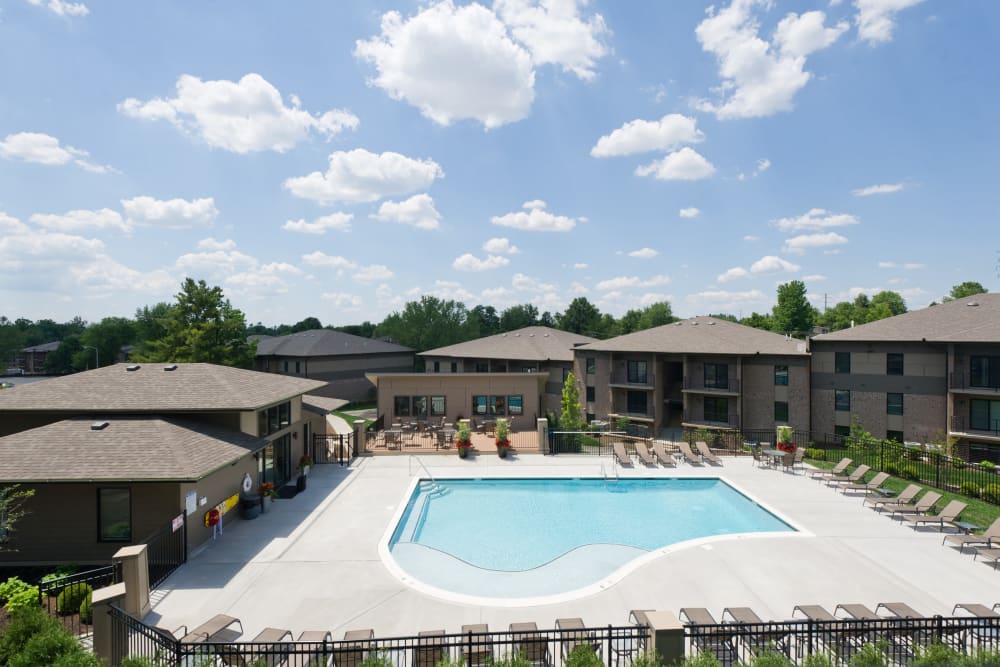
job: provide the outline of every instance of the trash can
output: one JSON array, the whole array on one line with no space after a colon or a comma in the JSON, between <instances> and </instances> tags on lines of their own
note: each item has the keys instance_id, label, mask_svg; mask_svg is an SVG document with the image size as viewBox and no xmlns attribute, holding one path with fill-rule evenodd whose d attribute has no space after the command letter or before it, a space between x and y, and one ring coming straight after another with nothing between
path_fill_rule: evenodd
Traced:
<instances>
[{"instance_id":1,"label":"trash can","mask_svg":"<svg viewBox=\"0 0 1000 667\"><path fill-rule=\"evenodd\" d=\"M241 497L240 506L241 517L244 519L254 519L258 517L261 511L261 505L262 499L259 494L246 494Z\"/></svg>"},{"instance_id":2,"label":"trash can","mask_svg":"<svg viewBox=\"0 0 1000 667\"><path fill-rule=\"evenodd\" d=\"M304 475L299 475L296 481L296 488L297 492L302 492L306 489L307 481L307 477Z\"/></svg>"}]
</instances>

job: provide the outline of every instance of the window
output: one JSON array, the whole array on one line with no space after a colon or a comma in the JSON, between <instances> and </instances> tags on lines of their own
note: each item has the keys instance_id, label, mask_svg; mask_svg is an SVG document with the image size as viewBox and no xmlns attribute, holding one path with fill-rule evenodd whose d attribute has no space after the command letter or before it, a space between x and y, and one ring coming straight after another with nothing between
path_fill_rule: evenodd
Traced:
<instances>
[{"instance_id":1,"label":"window","mask_svg":"<svg viewBox=\"0 0 1000 667\"><path fill-rule=\"evenodd\" d=\"M289 426L291 422L291 415L290 402L286 402L281 404L258 411L258 436L264 437Z\"/></svg>"},{"instance_id":2,"label":"window","mask_svg":"<svg viewBox=\"0 0 1000 667\"><path fill-rule=\"evenodd\" d=\"M904 441L904 435L902 431L887 430L886 435L886 439L895 441L901 443Z\"/></svg>"},{"instance_id":3,"label":"window","mask_svg":"<svg viewBox=\"0 0 1000 667\"><path fill-rule=\"evenodd\" d=\"M290 434L285 434L272 442L258 452L258 482L272 482L278 487L290 478Z\"/></svg>"},{"instance_id":4,"label":"window","mask_svg":"<svg viewBox=\"0 0 1000 667\"><path fill-rule=\"evenodd\" d=\"M787 365L775 365L774 370L774 384L777 386L786 386L789 384L788 367Z\"/></svg>"},{"instance_id":5,"label":"window","mask_svg":"<svg viewBox=\"0 0 1000 667\"><path fill-rule=\"evenodd\" d=\"M627 361L627 383L647 384L647 362L643 361L631 361Z\"/></svg>"},{"instance_id":6,"label":"window","mask_svg":"<svg viewBox=\"0 0 1000 667\"><path fill-rule=\"evenodd\" d=\"M456 373L458 368L457 364L458 363L453 361L450 365L450 370L452 373Z\"/></svg>"},{"instance_id":7,"label":"window","mask_svg":"<svg viewBox=\"0 0 1000 667\"><path fill-rule=\"evenodd\" d=\"M903 415L903 393L886 393L887 401L887 415Z\"/></svg>"},{"instance_id":8,"label":"window","mask_svg":"<svg viewBox=\"0 0 1000 667\"><path fill-rule=\"evenodd\" d=\"M430 399L430 416L442 416L446 415L446 396L432 396Z\"/></svg>"},{"instance_id":9,"label":"window","mask_svg":"<svg viewBox=\"0 0 1000 667\"><path fill-rule=\"evenodd\" d=\"M472 397L472 414L482 416L487 414L487 396L482 395Z\"/></svg>"},{"instance_id":10,"label":"window","mask_svg":"<svg viewBox=\"0 0 1000 667\"><path fill-rule=\"evenodd\" d=\"M562 371L562 382L565 383L565 382L568 377L569 373L569 369L563 368Z\"/></svg>"},{"instance_id":11,"label":"window","mask_svg":"<svg viewBox=\"0 0 1000 667\"><path fill-rule=\"evenodd\" d=\"M410 396L394 396L394 407L393 414L397 417L410 417Z\"/></svg>"},{"instance_id":12,"label":"window","mask_svg":"<svg viewBox=\"0 0 1000 667\"><path fill-rule=\"evenodd\" d=\"M729 401L727 398L709 397L705 397L704 402L704 420L710 422L724 422L728 423L729 415Z\"/></svg>"},{"instance_id":13,"label":"window","mask_svg":"<svg viewBox=\"0 0 1000 667\"><path fill-rule=\"evenodd\" d=\"M886 358L886 375L904 375L904 355L901 353L887 353Z\"/></svg>"},{"instance_id":14,"label":"window","mask_svg":"<svg viewBox=\"0 0 1000 667\"><path fill-rule=\"evenodd\" d=\"M586 413L586 420L588 424L592 422L596 419L596 415L593 413Z\"/></svg>"},{"instance_id":15,"label":"window","mask_svg":"<svg viewBox=\"0 0 1000 667\"><path fill-rule=\"evenodd\" d=\"M489 372L489 363L484 361L476 361L475 364L474 369L476 373L484 373Z\"/></svg>"},{"instance_id":16,"label":"window","mask_svg":"<svg viewBox=\"0 0 1000 667\"><path fill-rule=\"evenodd\" d=\"M976 356L972 356L970 366L971 371L970 378L970 386L980 388L1000 388L1000 357Z\"/></svg>"},{"instance_id":17,"label":"window","mask_svg":"<svg viewBox=\"0 0 1000 667\"><path fill-rule=\"evenodd\" d=\"M774 418L776 422L788 423L788 402L774 402Z\"/></svg>"},{"instance_id":18,"label":"window","mask_svg":"<svg viewBox=\"0 0 1000 667\"><path fill-rule=\"evenodd\" d=\"M283 365L283 371L284 373L288 373L289 369L289 362L284 360Z\"/></svg>"},{"instance_id":19,"label":"window","mask_svg":"<svg viewBox=\"0 0 1000 667\"><path fill-rule=\"evenodd\" d=\"M489 413L492 416L502 416L506 414L506 396L489 396L489 404L490 408Z\"/></svg>"},{"instance_id":20,"label":"window","mask_svg":"<svg viewBox=\"0 0 1000 667\"><path fill-rule=\"evenodd\" d=\"M595 387L591 386L586 386L586 402L593 402L596 400L595 395L596 395L596 391Z\"/></svg>"},{"instance_id":21,"label":"window","mask_svg":"<svg viewBox=\"0 0 1000 667\"><path fill-rule=\"evenodd\" d=\"M705 388L726 390L729 388L728 377L728 365L724 364L706 363L704 366L704 384Z\"/></svg>"},{"instance_id":22,"label":"window","mask_svg":"<svg viewBox=\"0 0 1000 667\"><path fill-rule=\"evenodd\" d=\"M103 488L98 490L99 542L131 542L131 507L130 490L126 488Z\"/></svg>"},{"instance_id":23,"label":"window","mask_svg":"<svg viewBox=\"0 0 1000 667\"><path fill-rule=\"evenodd\" d=\"M434 361L433 364L433 372L435 373L439 373L440 371L440 361Z\"/></svg>"},{"instance_id":24,"label":"window","mask_svg":"<svg viewBox=\"0 0 1000 667\"><path fill-rule=\"evenodd\" d=\"M851 360L849 352L835 352L835 373L844 373L849 374L851 371Z\"/></svg>"},{"instance_id":25,"label":"window","mask_svg":"<svg viewBox=\"0 0 1000 667\"><path fill-rule=\"evenodd\" d=\"M850 426L846 425L836 425L834 428L835 435L843 437L848 437L850 434Z\"/></svg>"},{"instance_id":26,"label":"window","mask_svg":"<svg viewBox=\"0 0 1000 667\"><path fill-rule=\"evenodd\" d=\"M596 370L596 359L593 357L586 357L585 362L586 374L590 375L595 374Z\"/></svg>"},{"instance_id":27,"label":"window","mask_svg":"<svg viewBox=\"0 0 1000 667\"><path fill-rule=\"evenodd\" d=\"M647 402L648 394L644 391L627 391L627 413L645 415L647 414Z\"/></svg>"},{"instance_id":28,"label":"window","mask_svg":"<svg viewBox=\"0 0 1000 667\"><path fill-rule=\"evenodd\" d=\"M421 419L426 419L428 411L427 398L426 396L413 396L411 406L412 416Z\"/></svg>"},{"instance_id":29,"label":"window","mask_svg":"<svg viewBox=\"0 0 1000 667\"><path fill-rule=\"evenodd\" d=\"M850 390L835 390L835 411L843 411L850 412L851 409Z\"/></svg>"},{"instance_id":30,"label":"window","mask_svg":"<svg viewBox=\"0 0 1000 667\"><path fill-rule=\"evenodd\" d=\"M523 415L523 395L512 395L508 397L508 410L510 415Z\"/></svg>"},{"instance_id":31,"label":"window","mask_svg":"<svg viewBox=\"0 0 1000 667\"><path fill-rule=\"evenodd\" d=\"M996 431L1000 430L1000 401L995 400L977 399L970 400L970 426L973 430Z\"/></svg>"}]
</instances>

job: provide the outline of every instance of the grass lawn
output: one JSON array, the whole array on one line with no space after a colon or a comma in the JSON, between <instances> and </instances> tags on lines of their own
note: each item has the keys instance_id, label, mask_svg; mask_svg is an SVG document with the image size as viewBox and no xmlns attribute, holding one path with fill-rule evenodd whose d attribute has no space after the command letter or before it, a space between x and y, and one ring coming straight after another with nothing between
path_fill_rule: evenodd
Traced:
<instances>
[{"instance_id":1,"label":"grass lawn","mask_svg":"<svg viewBox=\"0 0 1000 667\"><path fill-rule=\"evenodd\" d=\"M335 410L330 413L341 418L349 424L353 428L355 422L362 421L366 426L373 421L347 413L342 410Z\"/></svg>"}]
</instances>

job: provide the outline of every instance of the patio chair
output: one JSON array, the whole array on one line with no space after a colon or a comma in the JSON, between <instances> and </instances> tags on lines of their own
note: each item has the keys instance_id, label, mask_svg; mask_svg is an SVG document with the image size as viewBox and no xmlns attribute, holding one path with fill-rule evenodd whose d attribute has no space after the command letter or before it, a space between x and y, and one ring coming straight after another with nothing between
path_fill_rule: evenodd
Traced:
<instances>
[{"instance_id":1,"label":"patio chair","mask_svg":"<svg viewBox=\"0 0 1000 667\"><path fill-rule=\"evenodd\" d=\"M988 548L984 549L977 549L974 556L974 560L981 557L985 560L992 561L994 569L997 569L997 565L1000 560L1000 548Z\"/></svg>"},{"instance_id":2,"label":"patio chair","mask_svg":"<svg viewBox=\"0 0 1000 667\"><path fill-rule=\"evenodd\" d=\"M459 657L460 662L471 667L479 667L493 663L494 658L493 653L493 645L491 641L487 624L468 624L461 627L462 634L466 636L462 641Z\"/></svg>"},{"instance_id":3,"label":"patio chair","mask_svg":"<svg viewBox=\"0 0 1000 667\"><path fill-rule=\"evenodd\" d=\"M707 652L714 656L725 665L736 664L737 653L733 641L733 633L722 629L720 624L706 608L690 607L682 607L679 611L678 617L684 625L712 626L716 627L701 627L692 631L691 641L693 646L700 652Z\"/></svg>"},{"instance_id":4,"label":"patio chair","mask_svg":"<svg viewBox=\"0 0 1000 667\"><path fill-rule=\"evenodd\" d=\"M701 456L703 460L706 459L716 465L722 465L722 460L715 454L711 450L706 442L702 441L696 441L695 444L698 452Z\"/></svg>"},{"instance_id":5,"label":"patio chair","mask_svg":"<svg viewBox=\"0 0 1000 667\"><path fill-rule=\"evenodd\" d=\"M629 613L628 620L629 624L644 627L648 629L653 627L651 622L647 614L655 610L648 609L632 609ZM645 652L646 642L646 636L644 635L636 641L637 653L641 654Z\"/></svg>"},{"instance_id":6,"label":"patio chair","mask_svg":"<svg viewBox=\"0 0 1000 667\"><path fill-rule=\"evenodd\" d=\"M666 451L662 441L654 440L651 445L654 453L660 464L666 467L675 467L676 463L672 455L671 455Z\"/></svg>"},{"instance_id":7,"label":"patio chair","mask_svg":"<svg viewBox=\"0 0 1000 667\"><path fill-rule=\"evenodd\" d=\"M646 465L655 467L657 462L655 457L651 454L646 446L643 442L636 441L634 444L639 459Z\"/></svg>"},{"instance_id":8,"label":"patio chair","mask_svg":"<svg viewBox=\"0 0 1000 667\"><path fill-rule=\"evenodd\" d=\"M794 462L796 454L795 452L786 452L780 459L780 463L782 467L785 471L794 470Z\"/></svg>"},{"instance_id":9,"label":"patio chair","mask_svg":"<svg viewBox=\"0 0 1000 667\"><path fill-rule=\"evenodd\" d=\"M742 630L736 635L751 654L757 655L774 649L788 657L790 652L790 646L787 640L787 632L767 627L761 628ZM762 619L750 607L726 607L723 612L722 617L723 623L727 623L726 618L730 619L728 623L744 626L768 626L767 622Z\"/></svg>"},{"instance_id":10,"label":"patio chair","mask_svg":"<svg viewBox=\"0 0 1000 667\"><path fill-rule=\"evenodd\" d=\"M805 470L804 456L805 457L805 447L798 447L793 458L792 467L793 473L796 468L798 468Z\"/></svg>"},{"instance_id":11,"label":"patio chair","mask_svg":"<svg viewBox=\"0 0 1000 667\"><path fill-rule=\"evenodd\" d=\"M837 621L836 617L827 610L822 605L796 605L793 609L792 616L795 617L796 612L800 613L807 619L817 621Z\"/></svg>"},{"instance_id":12,"label":"patio chair","mask_svg":"<svg viewBox=\"0 0 1000 667\"><path fill-rule=\"evenodd\" d=\"M233 625L239 625L239 634L242 635L243 631L241 622L238 618L223 614L217 614L207 621L196 627L189 632L179 640L183 643L187 643L208 642L216 638L217 635L228 629Z\"/></svg>"},{"instance_id":13,"label":"patio chair","mask_svg":"<svg viewBox=\"0 0 1000 667\"><path fill-rule=\"evenodd\" d=\"M967 612L972 616L983 618L1000 618L1000 614L986 606L981 604L971 603L959 603L954 606L952 613L953 616L957 616L960 610Z\"/></svg>"},{"instance_id":14,"label":"patio chair","mask_svg":"<svg viewBox=\"0 0 1000 667\"><path fill-rule=\"evenodd\" d=\"M880 496L874 496L870 495L865 498L863 504L869 506L878 511L884 510L884 506L896 504L901 505L912 505L916 495L920 493L922 487L916 484L909 484L899 495L894 497Z\"/></svg>"},{"instance_id":15,"label":"patio chair","mask_svg":"<svg viewBox=\"0 0 1000 667\"><path fill-rule=\"evenodd\" d=\"M332 641L332 633L324 630L308 630L301 632L296 640L295 653L291 653L288 657L288 667L316 667L327 664L329 656L325 643ZM316 644L310 647L306 644Z\"/></svg>"},{"instance_id":16,"label":"patio chair","mask_svg":"<svg viewBox=\"0 0 1000 667\"><path fill-rule=\"evenodd\" d=\"M601 653L601 641L596 639L593 633L585 631L586 627L581 617L561 618L556 620L555 625L556 629L560 630L560 653L564 663L570 654L579 647L583 647L599 658Z\"/></svg>"},{"instance_id":17,"label":"patio chair","mask_svg":"<svg viewBox=\"0 0 1000 667\"><path fill-rule=\"evenodd\" d=\"M769 460L762 456L761 449L760 445L751 445L750 448L753 459L755 463L758 467L763 466L769 464Z\"/></svg>"},{"instance_id":18,"label":"patio chair","mask_svg":"<svg viewBox=\"0 0 1000 667\"><path fill-rule=\"evenodd\" d=\"M630 457L625 449L624 443L620 442L613 443L613 448L614 454L619 465L631 467L633 465Z\"/></svg>"},{"instance_id":19,"label":"patio chair","mask_svg":"<svg viewBox=\"0 0 1000 667\"><path fill-rule=\"evenodd\" d=\"M433 630L429 631L422 631L418 633L417 643L414 649L413 658L413 667L435 667L439 662L447 661L447 653L443 638L445 634L445 630Z\"/></svg>"},{"instance_id":20,"label":"patio chair","mask_svg":"<svg viewBox=\"0 0 1000 667\"><path fill-rule=\"evenodd\" d=\"M857 467L853 472L846 476L842 475L830 477L826 481L827 486L833 486L843 484L849 484L858 483L871 469L868 465L862 464Z\"/></svg>"},{"instance_id":21,"label":"patio chair","mask_svg":"<svg viewBox=\"0 0 1000 667\"><path fill-rule=\"evenodd\" d=\"M841 475L851 465L852 461L850 458L844 457L832 469L826 470L824 469L814 470L808 473L810 478L821 480L830 477L835 477Z\"/></svg>"},{"instance_id":22,"label":"patio chair","mask_svg":"<svg viewBox=\"0 0 1000 667\"><path fill-rule=\"evenodd\" d=\"M509 630L512 634L512 647L514 655L521 655L535 667L550 667L551 663L548 640L545 636L537 634L538 628L536 622L524 622L520 623L510 623Z\"/></svg>"},{"instance_id":23,"label":"patio chair","mask_svg":"<svg viewBox=\"0 0 1000 667\"><path fill-rule=\"evenodd\" d=\"M345 632L342 642L336 645L332 655L334 667L356 667L366 660L374 638L374 629L359 629Z\"/></svg>"},{"instance_id":24,"label":"patio chair","mask_svg":"<svg viewBox=\"0 0 1000 667\"><path fill-rule=\"evenodd\" d=\"M878 489L889 479L890 475L885 472L879 472L867 483L862 482L842 485L840 487L841 492L845 494L849 491L863 491L867 496Z\"/></svg>"},{"instance_id":25,"label":"patio chair","mask_svg":"<svg viewBox=\"0 0 1000 667\"><path fill-rule=\"evenodd\" d=\"M876 615L880 609L884 609L893 618L911 619L914 618L925 618L925 616L905 603L899 602L880 602L875 608Z\"/></svg>"},{"instance_id":26,"label":"patio chair","mask_svg":"<svg viewBox=\"0 0 1000 667\"><path fill-rule=\"evenodd\" d=\"M677 443L677 445L685 460L692 465L702 465L701 458L692 451L689 444L685 441L682 440Z\"/></svg>"},{"instance_id":27,"label":"patio chair","mask_svg":"<svg viewBox=\"0 0 1000 667\"><path fill-rule=\"evenodd\" d=\"M904 515L915 513L924 514L928 512L941 500L942 496L939 492L933 491L926 491L915 503L909 504L888 504L882 507L890 512L890 518L894 518L896 514Z\"/></svg>"},{"instance_id":28,"label":"patio chair","mask_svg":"<svg viewBox=\"0 0 1000 667\"><path fill-rule=\"evenodd\" d=\"M998 518L980 534L951 534L945 535L942 541L942 546L946 543L959 544L961 554L966 545L984 545L988 548L992 547L992 542L995 538L1000 545L1000 518Z\"/></svg>"},{"instance_id":29,"label":"patio chair","mask_svg":"<svg viewBox=\"0 0 1000 667\"><path fill-rule=\"evenodd\" d=\"M936 515L907 515L903 517L903 520L908 523L915 529L920 526L931 525L937 525L942 531L946 525L953 525L959 518L963 511L967 508L967 504L957 500L952 500Z\"/></svg>"},{"instance_id":30,"label":"patio chair","mask_svg":"<svg viewBox=\"0 0 1000 667\"><path fill-rule=\"evenodd\" d=\"M834 614L841 611L846 614L849 618L857 620L878 620L880 617L873 611L865 605L853 603L847 604L838 604L835 609Z\"/></svg>"},{"instance_id":31,"label":"patio chair","mask_svg":"<svg viewBox=\"0 0 1000 667\"><path fill-rule=\"evenodd\" d=\"M246 667L250 665L257 667L273 667L286 662L287 650L283 651L277 645L292 637L292 633L288 630L268 627L259 633L249 642L244 642L229 644L221 644L216 649L216 653L222 664L228 667ZM242 647L241 644L250 644Z\"/></svg>"}]
</instances>

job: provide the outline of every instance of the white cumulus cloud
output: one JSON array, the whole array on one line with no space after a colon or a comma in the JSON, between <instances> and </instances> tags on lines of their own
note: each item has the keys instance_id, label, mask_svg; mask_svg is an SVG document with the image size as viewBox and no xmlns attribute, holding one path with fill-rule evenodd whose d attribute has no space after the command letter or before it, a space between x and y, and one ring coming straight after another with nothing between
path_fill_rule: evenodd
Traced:
<instances>
[{"instance_id":1,"label":"white cumulus cloud","mask_svg":"<svg viewBox=\"0 0 1000 667\"><path fill-rule=\"evenodd\" d=\"M636 276L621 276L597 282L596 289L600 291L617 290L640 287L645 288L665 285L670 283L671 279L665 275L656 275L646 279L642 279Z\"/></svg>"},{"instance_id":2,"label":"white cumulus cloud","mask_svg":"<svg viewBox=\"0 0 1000 667\"><path fill-rule=\"evenodd\" d=\"M498 255L490 255L483 259L478 258L470 253L465 253L454 260L453 264L453 268L460 271L475 272L485 271L500 268L510 264L510 260L506 257Z\"/></svg>"},{"instance_id":3,"label":"white cumulus cloud","mask_svg":"<svg viewBox=\"0 0 1000 667\"><path fill-rule=\"evenodd\" d=\"M369 282L387 280L395 275L387 266L378 264L364 265L341 256L330 256L318 250L302 256L303 262L311 266L320 267L328 267L337 269L337 276L344 276L349 270L353 279L360 282Z\"/></svg>"},{"instance_id":4,"label":"white cumulus cloud","mask_svg":"<svg viewBox=\"0 0 1000 667\"><path fill-rule=\"evenodd\" d=\"M80 17L88 15L90 10L85 3L79 2L69 2L65 0L28 0L30 4L37 6L46 8L53 13L60 16L76 16Z\"/></svg>"},{"instance_id":5,"label":"white cumulus cloud","mask_svg":"<svg viewBox=\"0 0 1000 667\"><path fill-rule=\"evenodd\" d=\"M645 247L640 249L632 251L628 253L629 256L638 258L647 259L655 257L660 253L654 249Z\"/></svg>"},{"instance_id":6,"label":"white cumulus cloud","mask_svg":"<svg viewBox=\"0 0 1000 667\"><path fill-rule=\"evenodd\" d=\"M399 12L391 11L381 16L381 34L356 42L355 56L372 64L378 72L369 83L383 89L394 99L403 100L418 108L424 116L441 125L464 119L476 120L489 129L523 119L528 115L534 99L535 74L530 53L510 38L507 27L492 11L476 3L456 7L451 0L443 0L422 9L405 20Z\"/></svg>"},{"instance_id":7,"label":"white cumulus cloud","mask_svg":"<svg viewBox=\"0 0 1000 667\"><path fill-rule=\"evenodd\" d=\"M77 166L92 173L109 173L117 171L110 166L97 164L85 159L90 155L87 151L62 144L58 138L42 133L24 132L7 135L0 143L0 156L9 159L16 159L28 162L52 166L61 166L71 162Z\"/></svg>"},{"instance_id":8,"label":"white cumulus cloud","mask_svg":"<svg viewBox=\"0 0 1000 667\"><path fill-rule=\"evenodd\" d=\"M854 4L857 10L855 19L859 38L872 44L882 43L891 41L896 22L897 13L919 4L924 0L855 0Z\"/></svg>"},{"instance_id":9,"label":"white cumulus cloud","mask_svg":"<svg viewBox=\"0 0 1000 667\"><path fill-rule=\"evenodd\" d=\"M598 157L620 156L652 151L671 151L685 144L699 143L704 140L704 135L697 127L696 119L678 114L667 114L657 121L650 121L639 119L631 121L607 135L600 137L590 152L591 156Z\"/></svg>"},{"instance_id":10,"label":"white cumulus cloud","mask_svg":"<svg viewBox=\"0 0 1000 667\"><path fill-rule=\"evenodd\" d=\"M855 216L850 214L835 213L819 208L813 208L803 215L796 217L782 218L770 221L772 225L785 232L798 231L812 231L857 224L861 221Z\"/></svg>"},{"instance_id":11,"label":"white cumulus cloud","mask_svg":"<svg viewBox=\"0 0 1000 667\"><path fill-rule=\"evenodd\" d=\"M218 240L213 237L209 237L199 241L197 245L198 249L208 251L215 251L219 250L226 251L236 249L236 242L231 239Z\"/></svg>"},{"instance_id":12,"label":"white cumulus cloud","mask_svg":"<svg viewBox=\"0 0 1000 667\"><path fill-rule=\"evenodd\" d=\"M321 298L332 302L334 306L346 310L358 310L364 302L359 296L345 292L325 292L321 294Z\"/></svg>"},{"instance_id":13,"label":"white cumulus cloud","mask_svg":"<svg viewBox=\"0 0 1000 667\"><path fill-rule=\"evenodd\" d=\"M847 238L835 232L828 232L826 233L817 233L800 235L790 238L785 241L784 248L785 252L789 252L801 254L809 249L823 247L842 245L848 243Z\"/></svg>"},{"instance_id":14,"label":"white cumulus cloud","mask_svg":"<svg viewBox=\"0 0 1000 667\"><path fill-rule=\"evenodd\" d=\"M317 235L325 234L329 230L350 231L353 214L341 212L338 212L317 218L311 222L308 222L304 219L286 221L282 228L287 231Z\"/></svg>"},{"instance_id":15,"label":"white cumulus cloud","mask_svg":"<svg viewBox=\"0 0 1000 667\"><path fill-rule=\"evenodd\" d=\"M324 203L339 202L372 202L388 196L398 196L429 187L435 179L443 177L444 173L439 165L432 160L418 160L393 152L373 153L364 149L356 149L349 151L337 151L329 155L327 171L323 172L313 172L305 176L289 178L284 183L284 187L297 197Z\"/></svg>"},{"instance_id":16,"label":"white cumulus cloud","mask_svg":"<svg viewBox=\"0 0 1000 667\"><path fill-rule=\"evenodd\" d=\"M0 210L0 235L12 235L29 234L30 228L18 219L5 213Z\"/></svg>"},{"instance_id":17,"label":"white cumulus cloud","mask_svg":"<svg viewBox=\"0 0 1000 667\"><path fill-rule=\"evenodd\" d=\"M687 207L679 210L679 216L682 218L689 218L687 219L695 218L699 216L701 212L699 208L693 207Z\"/></svg>"},{"instance_id":18,"label":"white cumulus cloud","mask_svg":"<svg viewBox=\"0 0 1000 667\"><path fill-rule=\"evenodd\" d=\"M164 120L198 136L210 146L241 154L266 150L285 152L306 139L312 131L329 138L360 123L355 115L343 110L332 110L319 114L313 114L299 108L298 98L292 95L291 106L287 106L278 90L258 73L248 73L238 81L221 80L205 81L190 75L181 75L176 84L176 98L155 98L145 101L130 97L117 105L118 111L130 117L149 121Z\"/></svg>"},{"instance_id":19,"label":"white cumulus cloud","mask_svg":"<svg viewBox=\"0 0 1000 667\"><path fill-rule=\"evenodd\" d=\"M488 253L501 255L506 254L517 254L521 252L519 248L511 243L507 238L490 238L483 244L482 249Z\"/></svg>"},{"instance_id":20,"label":"white cumulus cloud","mask_svg":"<svg viewBox=\"0 0 1000 667\"><path fill-rule=\"evenodd\" d=\"M115 230L127 233L131 231L131 224L123 219L119 212L106 208L96 210L73 210L61 215L49 214L34 214L29 219L34 223L45 228L63 232L77 232L85 230Z\"/></svg>"},{"instance_id":21,"label":"white cumulus cloud","mask_svg":"<svg viewBox=\"0 0 1000 667\"><path fill-rule=\"evenodd\" d=\"M159 200L149 196L141 196L121 201L129 225L149 225L176 229L212 225L219 214L212 197L189 200L177 198L167 200Z\"/></svg>"},{"instance_id":22,"label":"white cumulus cloud","mask_svg":"<svg viewBox=\"0 0 1000 667\"><path fill-rule=\"evenodd\" d=\"M723 273L717 276L717 282L723 283L746 277L750 274L747 270L741 267L734 267L727 270Z\"/></svg>"},{"instance_id":23,"label":"white cumulus cloud","mask_svg":"<svg viewBox=\"0 0 1000 667\"><path fill-rule=\"evenodd\" d=\"M715 167L699 153L689 147L684 147L679 150L669 154L662 159L637 168L634 173L639 176L652 176L659 180L699 180L711 176L715 171Z\"/></svg>"},{"instance_id":24,"label":"white cumulus cloud","mask_svg":"<svg viewBox=\"0 0 1000 667\"><path fill-rule=\"evenodd\" d=\"M751 265L750 272L754 274L762 274L780 272L796 272L802 268L798 265L790 262L777 256L769 255L771 256L765 256L755 262Z\"/></svg>"},{"instance_id":25,"label":"white cumulus cloud","mask_svg":"<svg viewBox=\"0 0 1000 667\"><path fill-rule=\"evenodd\" d=\"M530 200L522 206L529 210L513 212L491 218L492 224L528 231L569 232L576 226L577 219L565 216L553 214L545 210L545 202L538 200Z\"/></svg>"},{"instance_id":26,"label":"white cumulus cloud","mask_svg":"<svg viewBox=\"0 0 1000 667\"><path fill-rule=\"evenodd\" d=\"M588 4L588 0L495 0L493 9L507 25L514 38L529 49L533 62L537 65L552 64L561 66L564 71L571 72L583 80L591 80L595 75L596 62L610 51L601 38L609 32L601 14L595 14L584 20L580 15L580 7Z\"/></svg>"},{"instance_id":27,"label":"white cumulus cloud","mask_svg":"<svg viewBox=\"0 0 1000 667\"><path fill-rule=\"evenodd\" d=\"M899 263L888 261L878 261L878 268L902 269L907 270L917 270L925 268L926 264L914 262Z\"/></svg>"},{"instance_id":28,"label":"white cumulus cloud","mask_svg":"<svg viewBox=\"0 0 1000 667\"><path fill-rule=\"evenodd\" d=\"M882 184L874 185L852 190L851 194L856 197L864 197L881 194L889 194L898 192L903 190L905 186L901 183L895 184Z\"/></svg>"},{"instance_id":29,"label":"white cumulus cloud","mask_svg":"<svg viewBox=\"0 0 1000 667\"><path fill-rule=\"evenodd\" d=\"M413 226L419 229L434 230L440 227L440 214L435 208L433 199L428 194L417 194L401 202L390 201L382 202L377 213L370 216L376 220L406 224Z\"/></svg>"}]
</instances>

